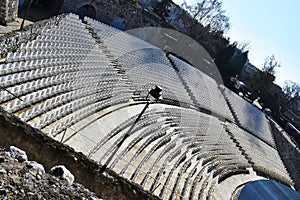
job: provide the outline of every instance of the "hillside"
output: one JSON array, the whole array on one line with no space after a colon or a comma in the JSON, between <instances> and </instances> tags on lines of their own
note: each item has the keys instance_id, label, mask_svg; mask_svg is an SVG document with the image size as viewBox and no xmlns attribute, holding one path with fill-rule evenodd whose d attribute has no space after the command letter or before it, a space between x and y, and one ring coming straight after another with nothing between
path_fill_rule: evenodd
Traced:
<instances>
[{"instance_id":1,"label":"hillside","mask_svg":"<svg viewBox=\"0 0 300 200\"><path fill-rule=\"evenodd\" d=\"M292 157L300 153L291 141L280 142L283 136L274 130L273 123L263 112L200 70L204 66L215 66L207 52L199 57L203 64L195 66L145 41L89 17L81 18L77 15L70 13L57 16L34 24L23 31L10 34L3 38L3 53L0 67L1 99L0 137L4 147L16 146L26 151L30 159L41 163L48 172L52 166L63 164L74 174L75 180L104 199L174 199L178 198L187 199L231 199L237 194L234 192L248 183L263 179L274 180L289 187L298 189L299 179L296 168L298 160Z\"/></svg>"}]
</instances>

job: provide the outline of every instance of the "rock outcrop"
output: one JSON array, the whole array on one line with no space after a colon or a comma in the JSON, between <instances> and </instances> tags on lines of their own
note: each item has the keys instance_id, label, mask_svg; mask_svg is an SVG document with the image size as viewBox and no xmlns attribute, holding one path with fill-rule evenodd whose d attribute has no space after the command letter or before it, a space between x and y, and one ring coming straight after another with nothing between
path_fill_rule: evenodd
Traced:
<instances>
[{"instance_id":1,"label":"rock outcrop","mask_svg":"<svg viewBox=\"0 0 300 200\"><path fill-rule=\"evenodd\" d=\"M62 166L53 167L51 171L52 175L49 173L45 173L43 165L34 161L25 161L22 156L26 155L26 152L16 147L11 146L10 151L5 152L3 148L0 149L0 199L35 199L39 200L46 199L89 199L94 200L99 199L96 195L85 188L81 184L73 183L74 177L69 170ZM63 174L61 176L57 176L57 171L62 170Z\"/></svg>"}]
</instances>

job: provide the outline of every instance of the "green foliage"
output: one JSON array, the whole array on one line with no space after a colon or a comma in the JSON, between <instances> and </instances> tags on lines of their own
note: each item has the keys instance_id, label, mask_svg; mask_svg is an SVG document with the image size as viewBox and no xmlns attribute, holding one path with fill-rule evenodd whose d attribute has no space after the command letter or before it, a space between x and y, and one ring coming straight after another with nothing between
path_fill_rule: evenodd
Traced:
<instances>
[{"instance_id":1,"label":"green foliage","mask_svg":"<svg viewBox=\"0 0 300 200\"><path fill-rule=\"evenodd\" d=\"M244 65L248 58L248 51L244 52L240 51L237 47L237 43L233 43L227 47L222 50L217 57L215 61L223 78L224 81L228 79L228 77L234 77L239 74L240 74Z\"/></svg>"},{"instance_id":2,"label":"green foliage","mask_svg":"<svg viewBox=\"0 0 300 200\"><path fill-rule=\"evenodd\" d=\"M250 76L251 84L251 89L255 92L260 95L261 99L263 97L267 97L270 92L271 92L272 88L273 80L272 76L266 72L262 72L260 71L255 73Z\"/></svg>"},{"instance_id":3,"label":"green foliage","mask_svg":"<svg viewBox=\"0 0 300 200\"><path fill-rule=\"evenodd\" d=\"M280 87L273 83L276 77L275 76L276 72L275 69L276 67L280 67L280 64L275 58L273 54L271 57L266 57L263 65L262 70L255 73L250 76L250 82L249 86L252 91L256 93L260 97L261 101L264 105L264 107L266 107L270 108L274 112L278 111L279 107L283 105L285 103L284 96L284 95Z\"/></svg>"},{"instance_id":4,"label":"green foliage","mask_svg":"<svg viewBox=\"0 0 300 200\"><path fill-rule=\"evenodd\" d=\"M250 89L260 97L260 102L262 102L264 107L270 108L273 112L277 112L279 110L280 106L284 105L286 101L285 102L284 94L279 86L273 83L275 77L267 72L262 71L258 71L250 76L250 86L249 84Z\"/></svg>"},{"instance_id":5,"label":"green foliage","mask_svg":"<svg viewBox=\"0 0 300 200\"><path fill-rule=\"evenodd\" d=\"M224 81L227 80L228 77L234 76L237 74L231 70L230 61L235 52L236 48L235 44L232 44L222 50L217 57L215 61L215 62L218 67Z\"/></svg>"}]
</instances>

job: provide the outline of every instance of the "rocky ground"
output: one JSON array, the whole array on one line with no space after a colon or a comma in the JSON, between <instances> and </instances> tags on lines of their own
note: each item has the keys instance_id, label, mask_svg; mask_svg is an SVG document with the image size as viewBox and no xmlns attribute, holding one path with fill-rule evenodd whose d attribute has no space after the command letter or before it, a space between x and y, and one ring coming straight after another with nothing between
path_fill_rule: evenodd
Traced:
<instances>
[{"instance_id":1,"label":"rocky ground","mask_svg":"<svg viewBox=\"0 0 300 200\"><path fill-rule=\"evenodd\" d=\"M300 191L300 167L299 169L300 163L300 152L299 147L295 144L297 143L293 143L288 135L277 123L272 120L271 121L271 126L274 138L278 152L290 176L296 185L294 186L297 191Z\"/></svg>"},{"instance_id":2,"label":"rocky ground","mask_svg":"<svg viewBox=\"0 0 300 200\"><path fill-rule=\"evenodd\" d=\"M5 149L0 147L0 199L30 199L34 200L51 199L88 199L95 200L99 199L95 194L86 189L81 185L77 183L71 181L62 176L59 173L51 171L50 173L45 173L43 166L38 163L34 161L26 161L26 158L17 154L12 155L11 151L5 151Z\"/></svg>"}]
</instances>

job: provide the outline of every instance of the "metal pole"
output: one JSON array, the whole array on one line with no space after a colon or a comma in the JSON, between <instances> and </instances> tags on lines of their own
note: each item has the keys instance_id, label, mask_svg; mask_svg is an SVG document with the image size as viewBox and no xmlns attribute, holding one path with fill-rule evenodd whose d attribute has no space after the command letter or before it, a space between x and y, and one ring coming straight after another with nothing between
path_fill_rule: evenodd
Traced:
<instances>
[{"instance_id":1,"label":"metal pole","mask_svg":"<svg viewBox=\"0 0 300 200\"><path fill-rule=\"evenodd\" d=\"M26 16L27 17L29 9L31 5L33 0L30 0L30 1L26 9L22 22L20 27L20 31L24 30L23 29L23 28L25 21Z\"/></svg>"},{"instance_id":2,"label":"metal pole","mask_svg":"<svg viewBox=\"0 0 300 200\"><path fill-rule=\"evenodd\" d=\"M116 154L117 151L128 137L129 137L131 132L137 123L140 119L143 114L149 106L150 102L148 100L145 106L139 115L134 122L130 128L126 133L122 139L117 145L116 149L112 152L110 156L104 165L101 167L100 172L100 173L104 172L110 162L115 154Z\"/></svg>"},{"instance_id":3,"label":"metal pole","mask_svg":"<svg viewBox=\"0 0 300 200\"><path fill-rule=\"evenodd\" d=\"M67 127L64 131L63 135L60 142L63 143L63 140L67 130Z\"/></svg>"},{"instance_id":4,"label":"metal pole","mask_svg":"<svg viewBox=\"0 0 300 200\"><path fill-rule=\"evenodd\" d=\"M7 91L7 92L13 96L21 101L25 102L24 101L24 100L14 94L5 88L1 86L0 85L0 89L3 90Z\"/></svg>"}]
</instances>

